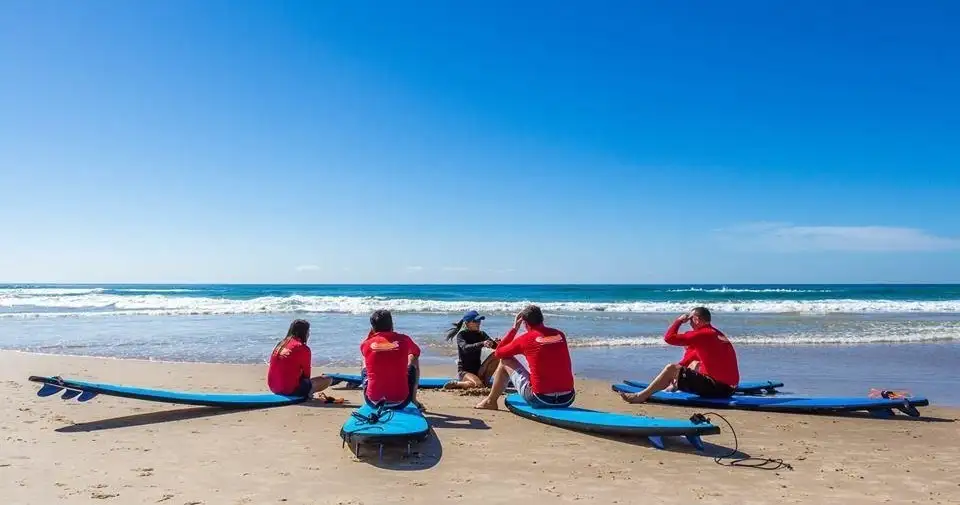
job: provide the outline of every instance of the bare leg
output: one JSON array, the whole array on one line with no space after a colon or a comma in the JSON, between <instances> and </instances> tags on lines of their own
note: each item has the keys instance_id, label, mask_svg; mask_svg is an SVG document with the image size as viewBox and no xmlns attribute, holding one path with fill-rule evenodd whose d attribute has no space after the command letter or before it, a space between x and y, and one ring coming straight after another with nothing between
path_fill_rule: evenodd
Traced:
<instances>
[{"instance_id":1,"label":"bare leg","mask_svg":"<svg viewBox=\"0 0 960 505\"><path fill-rule=\"evenodd\" d=\"M669 364L663 370L643 391L636 393L620 393L623 400L629 403L643 403L647 401L651 395L664 389L676 380L682 367L676 364Z\"/></svg>"},{"instance_id":2,"label":"bare leg","mask_svg":"<svg viewBox=\"0 0 960 505\"><path fill-rule=\"evenodd\" d=\"M664 390L669 392L673 392L678 390L677 381L676 379ZM699 361L693 361L686 367L696 372L699 366Z\"/></svg>"},{"instance_id":3,"label":"bare leg","mask_svg":"<svg viewBox=\"0 0 960 505\"><path fill-rule=\"evenodd\" d=\"M470 383L466 388L478 388L483 387L483 383L479 376L467 372L464 376L464 382Z\"/></svg>"},{"instance_id":4,"label":"bare leg","mask_svg":"<svg viewBox=\"0 0 960 505\"><path fill-rule=\"evenodd\" d=\"M498 398L503 394L509 381L509 374L521 366L518 361L512 358L503 358L500 362L494 374L494 381L489 395L482 401L475 406L475 408L483 409L498 410Z\"/></svg>"},{"instance_id":5,"label":"bare leg","mask_svg":"<svg viewBox=\"0 0 960 505\"><path fill-rule=\"evenodd\" d=\"M455 380L451 380L444 385L442 389L469 389L482 387L482 382L480 378L471 373L465 373L463 379L459 381Z\"/></svg>"},{"instance_id":6,"label":"bare leg","mask_svg":"<svg viewBox=\"0 0 960 505\"><path fill-rule=\"evenodd\" d=\"M310 397L326 389L332 385L333 379L329 377L321 375L316 377L311 378L311 390Z\"/></svg>"}]
</instances>

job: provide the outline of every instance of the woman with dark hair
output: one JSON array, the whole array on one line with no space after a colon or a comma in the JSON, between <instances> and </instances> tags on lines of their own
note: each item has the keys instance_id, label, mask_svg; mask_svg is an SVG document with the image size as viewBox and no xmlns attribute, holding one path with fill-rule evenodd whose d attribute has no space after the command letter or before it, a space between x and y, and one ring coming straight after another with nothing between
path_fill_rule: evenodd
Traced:
<instances>
[{"instance_id":1,"label":"woman with dark hair","mask_svg":"<svg viewBox=\"0 0 960 505\"><path fill-rule=\"evenodd\" d=\"M480 388L484 386L484 382L481 377L482 357L482 351L484 347L492 349L496 348L496 343L490 336L480 329L481 321L486 318L476 311L472 310L467 313L447 331L446 337L448 341L456 337L458 352L458 379L447 382L442 388L447 389L463 389Z\"/></svg>"},{"instance_id":2,"label":"woman with dark hair","mask_svg":"<svg viewBox=\"0 0 960 505\"><path fill-rule=\"evenodd\" d=\"M332 379L322 375L315 377L310 376L311 371L312 353L307 344L310 333L310 324L307 320L298 319L293 321L289 327L286 337L275 346L270 358L267 379L268 386L273 393L292 396L304 396L310 398L332 385Z\"/></svg>"}]
</instances>

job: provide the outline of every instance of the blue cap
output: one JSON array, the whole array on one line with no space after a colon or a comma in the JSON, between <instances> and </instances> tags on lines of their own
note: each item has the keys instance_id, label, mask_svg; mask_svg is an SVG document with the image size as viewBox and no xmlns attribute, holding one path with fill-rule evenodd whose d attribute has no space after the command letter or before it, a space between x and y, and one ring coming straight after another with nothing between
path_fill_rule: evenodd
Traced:
<instances>
[{"instance_id":1,"label":"blue cap","mask_svg":"<svg viewBox=\"0 0 960 505\"><path fill-rule=\"evenodd\" d=\"M476 310L470 310L462 317L462 321L466 322L470 322L481 321L485 319L485 316L481 316Z\"/></svg>"}]
</instances>

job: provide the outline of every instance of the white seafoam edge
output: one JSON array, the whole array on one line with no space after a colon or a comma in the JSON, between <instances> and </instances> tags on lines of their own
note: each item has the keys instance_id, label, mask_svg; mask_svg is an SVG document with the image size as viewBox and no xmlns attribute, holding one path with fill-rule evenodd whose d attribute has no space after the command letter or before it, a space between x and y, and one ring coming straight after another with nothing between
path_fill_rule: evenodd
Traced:
<instances>
[{"instance_id":1,"label":"white seafoam edge","mask_svg":"<svg viewBox=\"0 0 960 505\"><path fill-rule=\"evenodd\" d=\"M706 304L715 312L732 312L778 314L881 313L960 313L960 300L925 300L921 301L841 299L797 300L687 301L577 302L540 302L536 300L510 301L448 301L421 299L344 296L267 296L244 300L209 297L174 296L161 294L138 294L122 295L105 293L95 289L86 291L62 289L50 291L32 290L16 290L0 291L0 317L32 317L136 315L256 314L293 312L363 314L382 308L398 312L455 313L473 309L488 313L514 313L530 303L537 303L546 311L557 313L678 313L698 304Z\"/></svg>"}]
</instances>

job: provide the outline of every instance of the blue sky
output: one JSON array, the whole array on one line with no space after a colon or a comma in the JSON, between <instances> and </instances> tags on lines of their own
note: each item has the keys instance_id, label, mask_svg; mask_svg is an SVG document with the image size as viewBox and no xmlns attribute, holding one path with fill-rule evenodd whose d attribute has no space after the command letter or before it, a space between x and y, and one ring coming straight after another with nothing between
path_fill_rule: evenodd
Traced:
<instances>
[{"instance_id":1,"label":"blue sky","mask_svg":"<svg viewBox=\"0 0 960 505\"><path fill-rule=\"evenodd\" d=\"M960 12L957 2L684 2L418 2L417 9L379 2L60 2L19 0L0 3L0 261L2 282L960 282L960 33L954 28Z\"/></svg>"}]
</instances>

